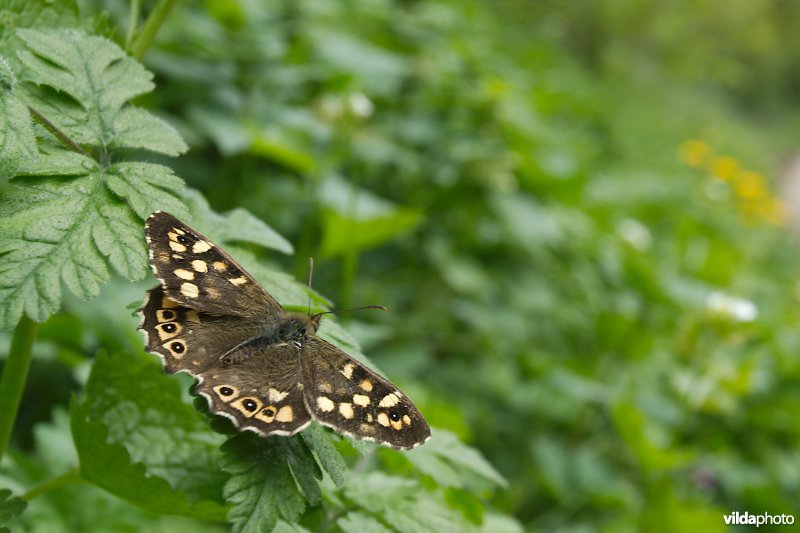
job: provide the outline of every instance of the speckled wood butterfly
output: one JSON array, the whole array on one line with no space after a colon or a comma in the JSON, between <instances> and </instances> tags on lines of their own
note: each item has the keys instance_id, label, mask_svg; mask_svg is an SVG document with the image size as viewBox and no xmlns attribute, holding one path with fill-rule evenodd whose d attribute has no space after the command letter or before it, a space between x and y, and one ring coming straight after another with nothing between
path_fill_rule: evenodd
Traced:
<instances>
[{"instance_id":1,"label":"speckled wood butterfly","mask_svg":"<svg viewBox=\"0 0 800 533\"><path fill-rule=\"evenodd\" d=\"M206 398L211 412L227 417L241 430L250 430L262 435L291 435L305 428L314 420L352 438L372 440L399 449L412 449L430 438L430 429L420 412L398 388L336 347L315 335L322 316L288 312L249 274L221 248L168 213L156 211L147 221L145 231L152 268L161 285L150 290L140 311L142 319L139 329L144 333L147 350L160 356L168 373L184 371L197 378L196 393Z\"/></svg>"}]
</instances>

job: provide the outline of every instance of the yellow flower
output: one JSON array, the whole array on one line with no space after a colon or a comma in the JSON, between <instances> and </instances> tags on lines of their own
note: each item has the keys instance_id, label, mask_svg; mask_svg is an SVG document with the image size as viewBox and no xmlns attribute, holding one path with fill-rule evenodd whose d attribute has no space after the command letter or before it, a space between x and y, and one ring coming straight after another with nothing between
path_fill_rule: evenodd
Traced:
<instances>
[{"instance_id":1,"label":"yellow flower","mask_svg":"<svg viewBox=\"0 0 800 533\"><path fill-rule=\"evenodd\" d=\"M733 187L736 194L741 198L751 200L764 198L768 196L764 177L759 173L745 170L736 172L733 176Z\"/></svg>"},{"instance_id":2,"label":"yellow flower","mask_svg":"<svg viewBox=\"0 0 800 533\"><path fill-rule=\"evenodd\" d=\"M690 140L683 143L680 148L680 159L686 164L693 167L702 167L707 160L712 150L708 144L700 140Z\"/></svg>"},{"instance_id":3,"label":"yellow flower","mask_svg":"<svg viewBox=\"0 0 800 533\"><path fill-rule=\"evenodd\" d=\"M725 181L730 181L738 171L740 166L739 162L735 158L728 156L719 156L712 161L710 167L711 172L715 178Z\"/></svg>"},{"instance_id":4,"label":"yellow flower","mask_svg":"<svg viewBox=\"0 0 800 533\"><path fill-rule=\"evenodd\" d=\"M787 225L788 219L788 215L784 203L776 198L768 198L767 207L765 217L768 222L774 225L782 227Z\"/></svg>"}]
</instances>

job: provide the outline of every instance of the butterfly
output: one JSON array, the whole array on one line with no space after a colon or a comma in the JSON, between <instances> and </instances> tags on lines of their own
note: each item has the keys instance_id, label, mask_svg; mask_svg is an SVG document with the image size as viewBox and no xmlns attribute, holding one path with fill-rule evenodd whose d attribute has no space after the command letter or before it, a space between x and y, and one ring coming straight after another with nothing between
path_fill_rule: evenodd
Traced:
<instances>
[{"instance_id":1,"label":"butterfly","mask_svg":"<svg viewBox=\"0 0 800 533\"><path fill-rule=\"evenodd\" d=\"M166 212L157 211L148 218L145 227L150 263L161 285L149 290L140 311L141 321L139 328L144 333L146 350L160 356L167 373L186 372L197 379L195 392L207 400L210 412L227 417L240 430L251 430L263 436L295 434L308 426L312 420L353 438L370 440L402 450L415 448L430 439L430 429L419 410L396 386L316 334L322 316L287 311L247 272L227 253L204 236Z\"/></svg>"}]
</instances>

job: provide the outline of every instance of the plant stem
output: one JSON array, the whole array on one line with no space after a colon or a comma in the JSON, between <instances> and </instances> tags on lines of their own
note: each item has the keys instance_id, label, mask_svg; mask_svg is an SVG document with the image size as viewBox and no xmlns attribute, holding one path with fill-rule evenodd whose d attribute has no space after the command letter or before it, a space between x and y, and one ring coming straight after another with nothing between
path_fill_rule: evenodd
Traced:
<instances>
[{"instance_id":1,"label":"plant stem","mask_svg":"<svg viewBox=\"0 0 800 533\"><path fill-rule=\"evenodd\" d=\"M155 37L162 23L163 23L178 0L159 0L157 4L142 26L140 31L136 36L128 50L134 58L141 60Z\"/></svg>"},{"instance_id":2,"label":"plant stem","mask_svg":"<svg viewBox=\"0 0 800 533\"><path fill-rule=\"evenodd\" d=\"M61 475L47 480L41 483L25 493L22 497L24 500L29 501L42 494L49 492L69 483L83 482L83 479L80 474L80 472L77 468L68 471Z\"/></svg>"},{"instance_id":3,"label":"plant stem","mask_svg":"<svg viewBox=\"0 0 800 533\"><path fill-rule=\"evenodd\" d=\"M128 29L125 41L125 49L130 50L134 39L136 35L139 21L139 17L141 10L141 0L132 0L130 4L129 19Z\"/></svg>"},{"instance_id":4,"label":"plant stem","mask_svg":"<svg viewBox=\"0 0 800 533\"><path fill-rule=\"evenodd\" d=\"M0 381L0 405L4 406L0 412L0 460L4 454L8 446L16 417L30 364L31 356L31 350L35 335L37 325L27 317L23 315L14 331L10 348Z\"/></svg>"},{"instance_id":5,"label":"plant stem","mask_svg":"<svg viewBox=\"0 0 800 533\"><path fill-rule=\"evenodd\" d=\"M92 156L87 152L78 144L51 122L43 115L38 111L28 105L28 110L36 121L49 131L63 143L75 152L90 158Z\"/></svg>"}]
</instances>

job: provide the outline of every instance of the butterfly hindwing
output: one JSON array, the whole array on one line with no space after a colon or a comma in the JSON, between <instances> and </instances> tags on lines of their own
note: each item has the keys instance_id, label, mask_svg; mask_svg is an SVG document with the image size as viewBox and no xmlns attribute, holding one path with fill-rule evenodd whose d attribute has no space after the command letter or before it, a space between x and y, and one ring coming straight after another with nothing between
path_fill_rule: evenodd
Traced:
<instances>
[{"instance_id":1,"label":"butterfly hindwing","mask_svg":"<svg viewBox=\"0 0 800 533\"><path fill-rule=\"evenodd\" d=\"M328 342L316 337L310 337L303 345L303 371L306 405L313 418L319 422L337 431L359 439L373 440L400 449L411 449L425 442L430 436L429 426L413 403L394 385Z\"/></svg>"},{"instance_id":2,"label":"butterfly hindwing","mask_svg":"<svg viewBox=\"0 0 800 533\"><path fill-rule=\"evenodd\" d=\"M282 312L282 307L269 295L257 281L223 250L197 231L187 226L168 213L156 212L148 218L145 231L150 253L150 261L154 271L169 298L187 307L201 310L206 313L248 317L265 317Z\"/></svg>"},{"instance_id":3,"label":"butterfly hindwing","mask_svg":"<svg viewBox=\"0 0 800 533\"><path fill-rule=\"evenodd\" d=\"M264 435L290 435L305 428L310 422L311 418L306 409L303 398L299 357L299 350L291 344L263 345L257 339L240 347L240 351L251 349L255 352L242 358L238 363L227 365L218 365L199 375L196 391L208 400L210 412L228 417L240 429L251 430Z\"/></svg>"}]
</instances>

